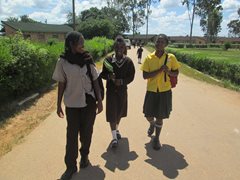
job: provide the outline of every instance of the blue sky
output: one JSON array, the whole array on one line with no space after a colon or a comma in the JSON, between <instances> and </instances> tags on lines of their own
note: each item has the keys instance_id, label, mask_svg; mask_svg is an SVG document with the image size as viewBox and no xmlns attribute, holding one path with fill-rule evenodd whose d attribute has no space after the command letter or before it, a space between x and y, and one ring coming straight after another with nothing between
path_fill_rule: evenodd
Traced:
<instances>
[{"instance_id":1,"label":"blue sky","mask_svg":"<svg viewBox=\"0 0 240 180\"><path fill-rule=\"evenodd\" d=\"M48 24L61 24L66 22L66 14L70 11L72 7L71 0L0 0L0 20L5 20L10 16L14 17L18 17L27 14L31 18L37 21L45 22L46 18ZM177 35L185 36L189 34L190 26L187 12L187 8L181 4L181 0L161 0L161 2L151 7L152 13L149 18L149 34L155 34L164 33L170 36L179 36ZM219 34L219 36L228 36L228 32L227 25L231 20L238 19L237 9L240 8L240 0L222 0L223 11L223 15L222 30ZM83 10L89 9L91 7L96 7L100 8L106 5L106 1L102 0L91 0L87 1L83 0L75 0L76 12L78 14ZM195 36L202 36L203 34L199 25L199 17L196 16L194 23L193 34ZM146 30L145 24L140 30L141 34L145 34Z\"/></svg>"}]
</instances>

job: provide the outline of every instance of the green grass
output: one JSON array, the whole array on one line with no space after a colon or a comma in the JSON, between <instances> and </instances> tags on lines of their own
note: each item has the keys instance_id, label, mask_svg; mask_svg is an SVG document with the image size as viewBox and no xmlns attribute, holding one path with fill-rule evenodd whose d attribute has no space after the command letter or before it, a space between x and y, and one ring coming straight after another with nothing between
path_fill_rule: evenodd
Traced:
<instances>
[{"instance_id":1,"label":"green grass","mask_svg":"<svg viewBox=\"0 0 240 180\"><path fill-rule=\"evenodd\" d=\"M227 51L224 50L219 48L211 48L206 49L202 48L203 49L191 48L170 48L168 49L172 49L175 51L187 54L196 55L197 57L206 58L207 58L218 61L223 61L232 64L240 64L240 51L238 50L231 49Z\"/></svg>"}]
</instances>

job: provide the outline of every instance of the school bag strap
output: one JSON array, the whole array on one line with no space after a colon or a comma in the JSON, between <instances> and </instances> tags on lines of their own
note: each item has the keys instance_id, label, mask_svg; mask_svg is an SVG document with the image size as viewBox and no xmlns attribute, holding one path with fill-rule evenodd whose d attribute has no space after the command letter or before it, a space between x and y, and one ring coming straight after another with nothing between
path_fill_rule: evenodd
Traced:
<instances>
[{"instance_id":1,"label":"school bag strap","mask_svg":"<svg viewBox=\"0 0 240 180\"><path fill-rule=\"evenodd\" d=\"M178 82L178 77L177 76L175 77L176 76L171 76L169 75L171 85L171 89L172 88L176 87L176 85ZM166 59L165 57L164 65L166 65L167 64L168 54L166 54ZM166 83L167 76L166 71L164 74L164 79Z\"/></svg>"},{"instance_id":2,"label":"school bag strap","mask_svg":"<svg viewBox=\"0 0 240 180\"><path fill-rule=\"evenodd\" d=\"M89 76L92 83L92 88L94 89L95 97L97 97L97 94L94 88L93 83L93 77L91 71L90 63L88 63L86 64L87 68L87 73ZM99 84L100 92L102 100L104 99L104 88L102 80L100 76L97 78Z\"/></svg>"},{"instance_id":3,"label":"school bag strap","mask_svg":"<svg viewBox=\"0 0 240 180\"><path fill-rule=\"evenodd\" d=\"M168 54L166 54L165 61L164 60L164 65L166 65L167 64ZM165 71L164 76L164 80L166 83L167 77L167 75Z\"/></svg>"}]
</instances>

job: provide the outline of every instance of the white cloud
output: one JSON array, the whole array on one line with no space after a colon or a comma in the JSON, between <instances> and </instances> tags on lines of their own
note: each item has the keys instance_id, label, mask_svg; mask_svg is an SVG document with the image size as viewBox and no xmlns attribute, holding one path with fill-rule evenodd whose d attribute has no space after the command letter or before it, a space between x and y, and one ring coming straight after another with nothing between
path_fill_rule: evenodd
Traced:
<instances>
[{"instance_id":1,"label":"white cloud","mask_svg":"<svg viewBox=\"0 0 240 180\"><path fill-rule=\"evenodd\" d=\"M72 0L0 0L0 20L5 20L9 17L19 17L20 15L27 14L31 18L37 21L45 22L46 18L49 24L61 24L66 22L66 17L68 13L72 11ZM153 4L151 8L152 12L149 18L149 33L153 34L158 33L164 33L168 35L188 35L190 30L188 15L185 7L181 5L181 0L161 0L160 3ZM227 25L232 19L238 19L237 10L240 6L240 0L224 0L222 6L223 4L223 16L222 29L221 35L227 35ZM82 11L94 7L101 8L106 5L106 1L96 0L75 0L75 11L78 16ZM193 31L193 35L204 35L199 24L199 17L195 16ZM139 30L143 35L146 31L146 26L144 26Z\"/></svg>"},{"instance_id":2,"label":"white cloud","mask_svg":"<svg viewBox=\"0 0 240 180\"><path fill-rule=\"evenodd\" d=\"M0 14L3 14L2 5L2 1L0 1Z\"/></svg>"},{"instance_id":3,"label":"white cloud","mask_svg":"<svg viewBox=\"0 0 240 180\"><path fill-rule=\"evenodd\" d=\"M224 2L222 4L224 10L235 10L239 8L240 8L240 1L238 0L224 0Z\"/></svg>"},{"instance_id":4,"label":"white cloud","mask_svg":"<svg viewBox=\"0 0 240 180\"><path fill-rule=\"evenodd\" d=\"M181 6L181 0L161 0L160 3L161 6L165 8L175 8Z\"/></svg>"},{"instance_id":5,"label":"white cloud","mask_svg":"<svg viewBox=\"0 0 240 180\"><path fill-rule=\"evenodd\" d=\"M150 17L150 18L154 19L158 19L160 17L165 15L166 11L166 9L159 6L155 7L151 7L152 14L151 12Z\"/></svg>"},{"instance_id":6,"label":"white cloud","mask_svg":"<svg viewBox=\"0 0 240 180\"><path fill-rule=\"evenodd\" d=\"M40 11L31 13L29 16L31 18L38 21L45 22L46 18L48 23L49 24L62 24L66 22L66 17L68 13L72 10L71 2L66 0L61 0L49 11L48 12L44 12Z\"/></svg>"},{"instance_id":7,"label":"white cloud","mask_svg":"<svg viewBox=\"0 0 240 180\"><path fill-rule=\"evenodd\" d=\"M46 8L50 5L51 1L52 0L33 0L33 7L42 8Z\"/></svg>"}]
</instances>

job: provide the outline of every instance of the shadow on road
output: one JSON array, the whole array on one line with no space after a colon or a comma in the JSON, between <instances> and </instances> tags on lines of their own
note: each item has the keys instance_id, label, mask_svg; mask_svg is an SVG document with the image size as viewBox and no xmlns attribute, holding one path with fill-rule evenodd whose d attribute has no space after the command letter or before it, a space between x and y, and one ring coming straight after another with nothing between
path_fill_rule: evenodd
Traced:
<instances>
[{"instance_id":1,"label":"shadow on road","mask_svg":"<svg viewBox=\"0 0 240 180\"><path fill-rule=\"evenodd\" d=\"M103 153L101 157L106 160L105 167L111 171L114 172L117 167L119 170L125 170L130 167L129 161L133 161L133 160L137 159L138 156L135 151L133 151L129 152L129 143L127 138L121 138L123 139L119 140L119 145L116 149L112 149L110 146L108 147L106 152L104 153Z\"/></svg>"},{"instance_id":2,"label":"shadow on road","mask_svg":"<svg viewBox=\"0 0 240 180\"><path fill-rule=\"evenodd\" d=\"M151 143L150 141L149 143L145 144L146 152L147 150L147 155L150 159L145 160L145 161L158 169L162 170L164 175L169 178L172 179L176 178L177 177L179 173L178 170L186 168L188 165L188 164L184 158L184 155L179 152L175 149L175 147L165 144L163 144L161 149L158 151L153 150Z\"/></svg>"},{"instance_id":3,"label":"shadow on road","mask_svg":"<svg viewBox=\"0 0 240 180\"><path fill-rule=\"evenodd\" d=\"M104 180L105 178L105 174L103 170L98 166L96 166L88 165L90 166L85 169L80 169L79 172L75 173L72 178L71 180L87 180L85 179L90 180Z\"/></svg>"}]
</instances>

